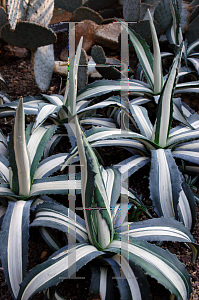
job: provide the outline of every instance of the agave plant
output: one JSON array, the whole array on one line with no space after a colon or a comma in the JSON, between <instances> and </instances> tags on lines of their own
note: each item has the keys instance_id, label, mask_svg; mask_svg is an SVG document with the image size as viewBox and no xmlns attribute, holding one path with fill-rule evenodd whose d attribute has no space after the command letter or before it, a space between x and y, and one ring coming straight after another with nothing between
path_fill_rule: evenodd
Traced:
<instances>
[{"instance_id":1,"label":"agave plant","mask_svg":"<svg viewBox=\"0 0 199 300\"><path fill-rule=\"evenodd\" d=\"M2 205L0 207L0 213L3 220L0 235L1 242L0 245L1 259L7 284L14 298L17 298L19 290L19 285L23 279L26 273L26 269L28 253L29 222L30 210L31 206L40 195L53 194L68 194L69 189L80 192L80 179L77 174L76 180L68 180L68 175L64 175L48 177L53 173L60 168L60 164L64 161L69 154L65 153L57 154L45 159L40 162L42 156L46 146L56 129L55 124L49 128L42 126L31 135L31 130L34 124L30 124L25 131L25 120L22 97L18 105L13 130L9 136L8 147L8 159L0 153L0 163L1 167L0 178L0 201ZM1 137L5 145L7 141Z\"/></svg>"},{"instance_id":2,"label":"agave plant","mask_svg":"<svg viewBox=\"0 0 199 300\"><path fill-rule=\"evenodd\" d=\"M155 124L153 126L144 107L136 105L130 105L131 114L134 120L134 124L139 130L140 134L127 130L104 128L91 128L86 134L88 141L92 147L111 146L121 146L130 149L133 155L120 163L118 167L123 175L124 179L132 174L143 166L150 162L151 164L151 169L149 177L151 197L156 212L158 216L173 217L183 222L187 228L193 229L196 217L195 203L193 195L179 171L179 170L174 158L180 158L191 162L195 164L199 164L198 157L198 125L198 114L191 115L188 119L190 126L180 125L171 129L173 106L173 93L175 86L180 59L181 50L176 57L159 99ZM75 146L71 153L72 156L77 154L77 149Z\"/></svg>"},{"instance_id":3,"label":"agave plant","mask_svg":"<svg viewBox=\"0 0 199 300\"><path fill-rule=\"evenodd\" d=\"M155 278L173 293L179 299L189 299L191 290L189 277L184 267L173 254L145 241L161 241L165 240L186 242L194 247L193 240L188 230L181 224L173 219L163 218L134 223L124 222L128 211L128 204L117 202L122 189L124 194L129 191L121 188L120 172L113 168L104 168L99 165L97 158L80 128L76 115L74 122L77 130L76 135L81 168L81 190L84 219L74 214L74 212L61 205L49 203L38 205L35 211L35 218L31 226L45 226L55 228L67 232L77 239L78 243L62 248L51 256L47 261L37 266L30 271L21 284L18 299L28 300L36 293L57 284L64 279L68 278L86 264L92 261L92 271L95 278L95 286L91 285L91 290L100 292L102 299L106 299L107 291L112 279L106 269L111 269L117 281L121 299L133 299L134 295L142 299L148 299L149 295L145 293L148 286L142 269L148 274ZM122 272L122 285L121 283L120 268Z\"/></svg>"}]
</instances>

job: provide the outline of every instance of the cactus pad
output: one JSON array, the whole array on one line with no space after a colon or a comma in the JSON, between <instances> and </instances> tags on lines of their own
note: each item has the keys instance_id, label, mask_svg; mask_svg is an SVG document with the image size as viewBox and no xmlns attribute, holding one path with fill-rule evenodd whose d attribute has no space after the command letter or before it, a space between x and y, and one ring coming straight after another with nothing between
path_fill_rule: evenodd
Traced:
<instances>
[{"instance_id":1,"label":"cactus pad","mask_svg":"<svg viewBox=\"0 0 199 300\"><path fill-rule=\"evenodd\" d=\"M140 20L143 20L145 18L147 11L147 9L150 9L151 5L147 3L141 3L141 9L140 16Z\"/></svg>"},{"instance_id":2,"label":"cactus pad","mask_svg":"<svg viewBox=\"0 0 199 300\"><path fill-rule=\"evenodd\" d=\"M123 16L125 21L128 22L138 22L140 20L141 6L141 0L125 0L123 6Z\"/></svg>"},{"instance_id":3,"label":"cactus pad","mask_svg":"<svg viewBox=\"0 0 199 300\"><path fill-rule=\"evenodd\" d=\"M169 0L161 0L158 4L155 10L154 15L154 20L158 22L161 28L163 34L164 33L165 33L169 26L171 25L172 21L172 15L170 7Z\"/></svg>"},{"instance_id":4,"label":"cactus pad","mask_svg":"<svg viewBox=\"0 0 199 300\"><path fill-rule=\"evenodd\" d=\"M104 51L102 47L97 45L93 46L91 51L91 55L93 58L95 62L95 63L100 64L104 64L106 63L106 59Z\"/></svg>"},{"instance_id":5,"label":"cactus pad","mask_svg":"<svg viewBox=\"0 0 199 300\"><path fill-rule=\"evenodd\" d=\"M23 0L16 0L18 1L12 0L8 0L7 2L7 6L8 20L10 24L12 30L14 30L18 21L21 19L23 19L25 15L25 10L27 6L26 1L24 6L23 4Z\"/></svg>"},{"instance_id":6,"label":"cactus pad","mask_svg":"<svg viewBox=\"0 0 199 300\"><path fill-rule=\"evenodd\" d=\"M190 22L192 22L199 14L199 5L198 5L195 7L194 8L190 16Z\"/></svg>"},{"instance_id":7,"label":"cactus pad","mask_svg":"<svg viewBox=\"0 0 199 300\"><path fill-rule=\"evenodd\" d=\"M47 27L52 17L53 13L54 5L54 1L52 0L44 0L46 1L40 0L41 1L35 0L31 0L29 3L29 4L26 11L26 16L25 21L27 21L39 24L45 27Z\"/></svg>"},{"instance_id":8,"label":"cactus pad","mask_svg":"<svg viewBox=\"0 0 199 300\"><path fill-rule=\"evenodd\" d=\"M114 80L119 79L121 78L121 74L120 71L113 66L109 66L103 67L104 66L97 67L96 65L96 70L106 79L112 79ZM96 45L92 47L91 54L96 64L106 65L106 57L103 48L100 46L99 46ZM117 64L120 64L119 60L118 62L117 60Z\"/></svg>"},{"instance_id":9,"label":"cactus pad","mask_svg":"<svg viewBox=\"0 0 199 300\"><path fill-rule=\"evenodd\" d=\"M2 7L0 7L0 28L7 23L7 15L5 9Z\"/></svg>"},{"instance_id":10,"label":"cactus pad","mask_svg":"<svg viewBox=\"0 0 199 300\"><path fill-rule=\"evenodd\" d=\"M26 48L32 50L36 50L38 47L47 45L52 44L56 41L56 37L55 33L51 30L34 23L24 22L18 22L16 27L14 31L11 30L9 24L4 25L1 30L1 37L7 42L11 44L22 48Z\"/></svg>"},{"instance_id":11,"label":"cactus pad","mask_svg":"<svg viewBox=\"0 0 199 300\"><path fill-rule=\"evenodd\" d=\"M84 87L88 84L88 70L87 66L88 64L88 60L86 52L82 47L81 51L80 62L79 60L78 75L77 84L78 90L82 89Z\"/></svg>"},{"instance_id":12,"label":"cactus pad","mask_svg":"<svg viewBox=\"0 0 199 300\"><path fill-rule=\"evenodd\" d=\"M131 24L130 28L131 27L137 33L146 41L149 46L152 46L152 39L150 27L149 22L149 20L143 20L136 24ZM154 20L154 24L157 34L158 35L159 35L161 31L159 26L157 22L155 21Z\"/></svg>"},{"instance_id":13,"label":"cactus pad","mask_svg":"<svg viewBox=\"0 0 199 300\"><path fill-rule=\"evenodd\" d=\"M198 35L199 21L199 14L189 25L187 34L186 35L187 41L188 39L188 44L190 44L197 40L198 39Z\"/></svg>"},{"instance_id":14,"label":"cactus pad","mask_svg":"<svg viewBox=\"0 0 199 300\"><path fill-rule=\"evenodd\" d=\"M83 20L91 20L97 24L100 25L103 19L101 15L93 10L89 8L85 7L80 7L76 9L73 14L73 17L75 21L79 22Z\"/></svg>"},{"instance_id":15,"label":"cactus pad","mask_svg":"<svg viewBox=\"0 0 199 300\"><path fill-rule=\"evenodd\" d=\"M54 68L54 53L53 44L41 47L40 47L35 51L34 56L34 62L33 66L34 70L35 80L38 86L42 91L46 91L48 89L53 72Z\"/></svg>"},{"instance_id":16,"label":"cactus pad","mask_svg":"<svg viewBox=\"0 0 199 300\"><path fill-rule=\"evenodd\" d=\"M69 0L55 0L54 2L54 6L58 8L60 8L72 13L75 9L81 6L82 6L82 0L77 0L73 1Z\"/></svg>"}]
</instances>

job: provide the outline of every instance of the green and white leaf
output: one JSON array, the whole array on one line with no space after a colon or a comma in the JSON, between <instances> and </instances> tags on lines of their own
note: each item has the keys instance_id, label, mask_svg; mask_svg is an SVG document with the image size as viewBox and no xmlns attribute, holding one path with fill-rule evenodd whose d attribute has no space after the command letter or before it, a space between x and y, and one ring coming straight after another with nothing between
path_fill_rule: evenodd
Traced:
<instances>
[{"instance_id":1,"label":"green and white leaf","mask_svg":"<svg viewBox=\"0 0 199 300\"><path fill-rule=\"evenodd\" d=\"M128 222L127 225L126 223L122 226L116 230L116 232L131 236L132 237L147 241L153 242L154 241L171 241L175 242L194 243L194 240L188 229L179 222L172 218L166 218L162 217L160 218L156 218L149 220L137 222L131 222L133 223ZM126 228L126 224L127 226L128 224L128 230L123 231L123 227Z\"/></svg>"},{"instance_id":2,"label":"green and white leaf","mask_svg":"<svg viewBox=\"0 0 199 300\"><path fill-rule=\"evenodd\" d=\"M129 105L131 114L137 125L141 134L147 138L147 139L151 139L153 127L147 113L147 110L143 107L136 105L131 104Z\"/></svg>"},{"instance_id":3,"label":"green and white leaf","mask_svg":"<svg viewBox=\"0 0 199 300\"><path fill-rule=\"evenodd\" d=\"M101 172L99 164L97 158L94 153L91 147L82 132L76 115L75 120L76 132L77 144L81 166L81 178L82 200L84 212L84 216L87 228L89 239L91 243L95 245L98 249L102 249L107 247L107 246L113 238L113 225L111 215L110 199L108 196L107 192ZM92 208L91 210L85 208Z\"/></svg>"},{"instance_id":4,"label":"green and white leaf","mask_svg":"<svg viewBox=\"0 0 199 300\"><path fill-rule=\"evenodd\" d=\"M129 27L128 27L126 23L120 21L122 26L127 32L133 45L139 60L139 62L147 79L147 81L149 84L152 90L154 90L154 82L153 63L153 58L148 45L147 44L144 39L140 38L142 37L132 29Z\"/></svg>"},{"instance_id":5,"label":"green and white leaf","mask_svg":"<svg viewBox=\"0 0 199 300\"><path fill-rule=\"evenodd\" d=\"M181 184L181 180L180 173L176 164L172 156L170 148L166 150L164 149L160 149L156 150L151 150L151 167L149 180L150 196L152 200L155 207L155 210L158 216L171 217L178 219L178 212L177 210L179 195L182 189Z\"/></svg>"},{"instance_id":6,"label":"green and white leaf","mask_svg":"<svg viewBox=\"0 0 199 300\"><path fill-rule=\"evenodd\" d=\"M69 180L67 175L59 175L59 176L43 178L34 180L30 192L30 196L40 195L45 194L68 194L69 190L72 190L77 192L75 193L80 193L81 189L81 180L79 179Z\"/></svg>"},{"instance_id":7,"label":"green and white leaf","mask_svg":"<svg viewBox=\"0 0 199 300\"><path fill-rule=\"evenodd\" d=\"M161 92L163 84L163 77L162 66L161 57L160 48L156 31L155 27L153 23L152 17L149 8L148 10L149 22L152 36L153 48L154 55L153 60L153 66L154 82L154 86L153 90L155 94L159 94Z\"/></svg>"},{"instance_id":8,"label":"green and white leaf","mask_svg":"<svg viewBox=\"0 0 199 300\"><path fill-rule=\"evenodd\" d=\"M20 201L15 202L9 201L8 207L5 214L3 221L0 237L1 242L0 245L1 259L7 284L14 298L16 299L20 288L20 284L25 276L26 272L26 268L28 259L28 249L29 227L29 218L30 206L32 201Z\"/></svg>"},{"instance_id":9,"label":"green and white leaf","mask_svg":"<svg viewBox=\"0 0 199 300\"><path fill-rule=\"evenodd\" d=\"M71 235L76 238L79 242L81 242L87 239L88 239L87 231L85 223L85 221L72 211L68 208L64 207L63 205L59 205L54 203L44 203L36 207L35 213L35 217L32 223L31 222L31 226L36 226L49 227L57 229L67 233Z\"/></svg>"},{"instance_id":10,"label":"green and white leaf","mask_svg":"<svg viewBox=\"0 0 199 300\"><path fill-rule=\"evenodd\" d=\"M162 147L165 147L169 135L173 114L173 101L172 99L174 90L176 83L178 73L178 69L181 57L181 48L178 53L174 59L173 65L170 72L168 77L164 85L158 102L157 115L153 132L153 136L152 138L155 143Z\"/></svg>"},{"instance_id":11,"label":"green and white leaf","mask_svg":"<svg viewBox=\"0 0 199 300\"><path fill-rule=\"evenodd\" d=\"M93 83L89 84L78 92L77 101L106 94L115 91L126 91L127 89L127 88L122 85L120 81L114 80L116 81L110 80L99 80L101 81L96 81ZM143 83L138 81L129 80L128 83L128 93L129 92L140 95L140 93L149 94L149 95L153 95L153 91Z\"/></svg>"},{"instance_id":12,"label":"green and white leaf","mask_svg":"<svg viewBox=\"0 0 199 300\"><path fill-rule=\"evenodd\" d=\"M30 186L31 182L30 175L30 166L28 149L27 149L25 137L25 119L23 105L23 99L21 98L18 105L16 112L15 120L13 129L14 131L13 137L14 151L15 158L17 169L18 180L19 188L19 195L26 196L28 196L30 191Z\"/></svg>"},{"instance_id":13,"label":"green and white leaf","mask_svg":"<svg viewBox=\"0 0 199 300\"><path fill-rule=\"evenodd\" d=\"M119 163L119 164L113 166L116 167L120 171L122 178L122 180L124 180L129 177L133 174L138 170L148 163L150 162L150 157L148 157L140 155L135 155L133 156L128 158Z\"/></svg>"},{"instance_id":14,"label":"green and white leaf","mask_svg":"<svg viewBox=\"0 0 199 300\"><path fill-rule=\"evenodd\" d=\"M95 247L84 242L76 245L68 250L67 247L61 249L57 252L45 262L37 266L31 270L25 278L21 285L21 288L19 293L18 300L27 300L35 294L43 290L48 288L53 285L55 285L67 278L98 256L102 255L104 253L97 250Z\"/></svg>"},{"instance_id":15,"label":"green and white leaf","mask_svg":"<svg viewBox=\"0 0 199 300\"><path fill-rule=\"evenodd\" d=\"M56 171L59 170L66 159L69 155L68 153L60 153L51 156L47 158L42 160L39 164L34 175L34 179L38 179L49 176Z\"/></svg>"},{"instance_id":16,"label":"green and white leaf","mask_svg":"<svg viewBox=\"0 0 199 300\"><path fill-rule=\"evenodd\" d=\"M160 283L164 285L171 293L175 295L178 299L183 300L189 299L191 292L192 292L189 274L186 270L183 264L179 262L176 256L156 246L140 240L131 237L123 236L122 241L120 235L115 235L115 239L105 251L109 251L120 254L121 252L121 243L123 243L122 255L127 259L134 262L139 266L149 275L154 278Z\"/></svg>"},{"instance_id":17,"label":"green and white leaf","mask_svg":"<svg viewBox=\"0 0 199 300\"><path fill-rule=\"evenodd\" d=\"M31 182L33 181L35 172L38 166L40 160L43 154L48 142L49 142L56 129L56 127L55 125L51 125L49 129L40 126L38 129L33 132L29 140L28 144L28 148L30 155L30 159L31 167L30 172L31 178Z\"/></svg>"}]
</instances>

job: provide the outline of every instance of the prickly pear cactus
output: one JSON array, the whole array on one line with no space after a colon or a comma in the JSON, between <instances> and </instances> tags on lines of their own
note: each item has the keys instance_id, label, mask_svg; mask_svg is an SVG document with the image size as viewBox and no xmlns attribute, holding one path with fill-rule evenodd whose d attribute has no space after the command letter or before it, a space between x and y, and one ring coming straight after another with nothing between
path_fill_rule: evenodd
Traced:
<instances>
[{"instance_id":1,"label":"prickly pear cactus","mask_svg":"<svg viewBox=\"0 0 199 300\"><path fill-rule=\"evenodd\" d=\"M1 37L7 42L11 44L22 48L26 48L32 50L36 50L38 47L47 45L55 43L56 39L56 35L55 34L51 29L47 28L44 27L34 23L24 22L18 22L16 27L14 31L12 30L11 29L9 24L4 25L1 30Z\"/></svg>"},{"instance_id":2,"label":"prickly pear cactus","mask_svg":"<svg viewBox=\"0 0 199 300\"><path fill-rule=\"evenodd\" d=\"M16 25L19 20L33 22L39 24L43 26L48 26L53 14L54 5L54 1L52 0L29 0L28 3L26 1L22 0L8 0L7 6L8 18L11 28L13 31L15 29Z\"/></svg>"},{"instance_id":3,"label":"prickly pear cactus","mask_svg":"<svg viewBox=\"0 0 199 300\"><path fill-rule=\"evenodd\" d=\"M169 1L170 0L161 0L156 7L154 13L154 20L158 22L161 28L163 34L164 33L165 33L167 29L168 29L172 22L172 15L170 6ZM180 14L181 14L182 8L182 0L177 0L177 3Z\"/></svg>"},{"instance_id":4,"label":"prickly pear cactus","mask_svg":"<svg viewBox=\"0 0 199 300\"><path fill-rule=\"evenodd\" d=\"M81 51L80 62L79 60L78 75L77 84L78 90L82 89L84 87L88 84L88 67L87 69L88 62L88 58L85 50L82 47Z\"/></svg>"},{"instance_id":5,"label":"prickly pear cactus","mask_svg":"<svg viewBox=\"0 0 199 300\"><path fill-rule=\"evenodd\" d=\"M49 87L54 68L54 51L52 43L51 45L40 47L35 51L34 56L34 61L33 66L35 78L35 80L38 86L42 91L46 91Z\"/></svg>"},{"instance_id":6,"label":"prickly pear cactus","mask_svg":"<svg viewBox=\"0 0 199 300\"><path fill-rule=\"evenodd\" d=\"M154 20L158 22L160 25L162 32L166 32L166 31L171 24L172 22L172 15L169 3L169 0L161 0L158 4L155 10L154 15Z\"/></svg>"},{"instance_id":7,"label":"prickly pear cactus","mask_svg":"<svg viewBox=\"0 0 199 300\"><path fill-rule=\"evenodd\" d=\"M199 14L189 25L187 34L186 35L187 41L188 39L188 44L190 44L197 40L198 39L198 35L199 21Z\"/></svg>"},{"instance_id":8,"label":"prickly pear cactus","mask_svg":"<svg viewBox=\"0 0 199 300\"><path fill-rule=\"evenodd\" d=\"M80 7L76 9L73 14L73 17L75 21L80 22L83 20L91 20L95 22L96 24L100 25L103 19L101 15L100 14L96 12L92 9L85 7Z\"/></svg>"},{"instance_id":9,"label":"prickly pear cactus","mask_svg":"<svg viewBox=\"0 0 199 300\"><path fill-rule=\"evenodd\" d=\"M142 20L136 24L131 24L131 28L137 32L135 33L137 33L146 41L149 46L152 46L152 39L150 27L149 22L149 20ZM154 25L158 36L159 34L160 36L161 30L159 24L155 21L154 20Z\"/></svg>"},{"instance_id":10,"label":"prickly pear cactus","mask_svg":"<svg viewBox=\"0 0 199 300\"><path fill-rule=\"evenodd\" d=\"M7 23L7 15L5 9L2 7L0 7L0 28Z\"/></svg>"},{"instance_id":11,"label":"prickly pear cactus","mask_svg":"<svg viewBox=\"0 0 199 300\"><path fill-rule=\"evenodd\" d=\"M127 22L131 21L132 22L138 22L140 20L141 8L141 0L125 0L123 6L123 16L125 21Z\"/></svg>"},{"instance_id":12,"label":"prickly pear cactus","mask_svg":"<svg viewBox=\"0 0 199 300\"><path fill-rule=\"evenodd\" d=\"M95 63L100 64L104 64L106 63L106 59L104 51L102 47L97 45L93 46L91 51L91 55L93 58L95 62Z\"/></svg>"},{"instance_id":13,"label":"prickly pear cactus","mask_svg":"<svg viewBox=\"0 0 199 300\"><path fill-rule=\"evenodd\" d=\"M39 0L41 1L35 0L31 0L26 10L25 22L26 21L33 22L41 25L45 27L47 27L52 17L54 8L54 1L52 0Z\"/></svg>"},{"instance_id":14,"label":"prickly pear cactus","mask_svg":"<svg viewBox=\"0 0 199 300\"><path fill-rule=\"evenodd\" d=\"M81 6L82 6L83 2L83 0L74 0L76 1L72 0L55 0L54 3L55 7L63 9L72 13L75 9Z\"/></svg>"},{"instance_id":15,"label":"prickly pear cactus","mask_svg":"<svg viewBox=\"0 0 199 300\"><path fill-rule=\"evenodd\" d=\"M8 18L10 25L11 29L14 30L18 21L22 18L23 19L25 15L25 9L27 6L26 2L23 3L23 0L13 1L15 0L8 0L7 3L7 8Z\"/></svg>"},{"instance_id":16,"label":"prickly pear cactus","mask_svg":"<svg viewBox=\"0 0 199 300\"><path fill-rule=\"evenodd\" d=\"M99 67L95 66L96 70L106 79L112 79L114 80L119 79L121 78L121 74L119 70L113 66L107 66L105 67L101 66ZM92 47L91 54L95 62L95 63L99 64L106 65L106 59L104 51L102 47L96 45Z\"/></svg>"}]
</instances>

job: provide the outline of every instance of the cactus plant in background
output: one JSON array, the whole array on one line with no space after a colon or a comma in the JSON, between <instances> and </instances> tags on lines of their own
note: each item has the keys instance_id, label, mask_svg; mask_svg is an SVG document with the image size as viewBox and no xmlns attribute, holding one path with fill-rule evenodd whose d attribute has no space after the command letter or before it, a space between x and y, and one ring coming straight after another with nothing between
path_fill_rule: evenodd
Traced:
<instances>
[{"instance_id":1,"label":"cactus plant in background","mask_svg":"<svg viewBox=\"0 0 199 300\"><path fill-rule=\"evenodd\" d=\"M48 46L56 42L56 36L54 32L47 27L52 17L54 6L54 0L42 0L38 1L34 0L31 0L27 3L21 0L18 1L8 0L7 5L7 9L8 19L9 23L4 25L1 30L1 37L7 42L11 44L22 48L26 48L37 52L33 55L35 60L34 65L35 75L36 81L40 89L45 90L49 87L50 81L54 67L52 63L54 60L54 55L52 49L53 46ZM41 48L37 51L37 47L47 46L49 51L46 51L47 48ZM44 79L44 68L47 75L46 79ZM44 67L44 61L48 61L48 65L47 63ZM41 65L37 62L41 62L42 61ZM37 69L41 66L40 70Z\"/></svg>"},{"instance_id":2,"label":"cactus plant in background","mask_svg":"<svg viewBox=\"0 0 199 300\"><path fill-rule=\"evenodd\" d=\"M21 21L19 22L18 22L14 31L12 30L11 29L9 24L4 25L1 30L1 37L7 42L11 44L22 48L26 48L32 50L36 50L38 47L47 45L52 44L56 41L56 36L54 32L50 29L35 23L31 23L26 21Z\"/></svg>"},{"instance_id":3,"label":"cactus plant in background","mask_svg":"<svg viewBox=\"0 0 199 300\"><path fill-rule=\"evenodd\" d=\"M9 23L12 30L14 30L18 21L20 20L22 21L26 21L36 23L45 27L47 27L52 17L54 6L54 1L52 0L31 0L27 3L22 0L16 1L12 0L8 0L7 5L7 10Z\"/></svg>"},{"instance_id":4,"label":"cactus plant in background","mask_svg":"<svg viewBox=\"0 0 199 300\"><path fill-rule=\"evenodd\" d=\"M92 47L91 54L96 64L105 65L107 65L107 67L99 66L95 66L96 70L106 79L113 79L113 80L122 78L121 77L121 73L118 69L113 66L107 64L105 54L103 48L100 46L96 45Z\"/></svg>"},{"instance_id":5,"label":"cactus plant in background","mask_svg":"<svg viewBox=\"0 0 199 300\"><path fill-rule=\"evenodd\" d=\"M0 5L0 28L7 23L7 17L6 10L2 7Z\"/></svg>"},{"instance_id":6,"label":"cactus plant in background","mask_svg":"<svg viewBox=\"0 0 199 300\"><path fill-rule=\"evenodd\" d=\"M149 28L149 23L148 18L147 9L150 9L151 15L152 15L155 27L158 34L165 33L171 24L172 22L172 15L169 0L154 1L150 0L142 2L139 0L129 1L131 0L125 0L123 7L123 14L125 22L139 22L136 24L129 24L131 28L132 28L147 41L148 44L151 45L151 40L150 31L147 31L147 28ZM192 4L188 5L181 0L177 0L182 21L182 25L181 23L183 33L186 28L189 22L189 11ZM197 15L196 10L192 17L194 18L190 24L188 35L189 43L191 43L197 39L196 34L197 36L197 27L199 19ZM193 3L192 6L193 7L197 5L197 3ZM197 9L197 7L194 8Z\"/></svg>"},{"instance_id":7,"label":"cactus plant in background","mask_svg":"<svg viewBox=\"0 0 199 300\"><path fill-rule=\"evenodd\" d=\"M23 108L23 103L22 99L18 103L13 131L10 135L8 145L9 159L0 154L1 175L0 192L1 197L0 201L4 208L7 208L3 217L3 221L0 234L0 244L1 260L6 280L11 293L16 300L19 290L19 285L25 276L28 257L28 245L27 241L29 237L29 220L30 208L33 202L39 195L46 194L67 194L69 188L80 192L80 185L77 178L75 182L68 179L68 175L64 175L52 177L47 177L51 174L60 169L60 165L69 154L66 153L55 155L40 163L40 161L47 144L55 131L56 127L52 126L49 128L43 127L31 134L32 124L29 125L25 132L25 118Z\"/></svg>"},{"instance_id":8,"label":"cactus plant in background","mask_svg":"<svg viewBox=\"0 0 199 300\"><path fill-rule=\"evenodd\" d=\"M47 90L54 70L54 49L52 44L50 45L45 46L41 47L38 47L36 51L34 53L34 61L33 66L34 70L35 80L38 86L41 90Z\"/></svg>"}]
</instances>

